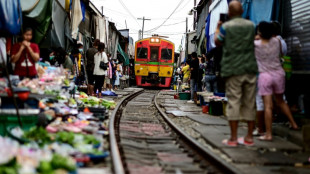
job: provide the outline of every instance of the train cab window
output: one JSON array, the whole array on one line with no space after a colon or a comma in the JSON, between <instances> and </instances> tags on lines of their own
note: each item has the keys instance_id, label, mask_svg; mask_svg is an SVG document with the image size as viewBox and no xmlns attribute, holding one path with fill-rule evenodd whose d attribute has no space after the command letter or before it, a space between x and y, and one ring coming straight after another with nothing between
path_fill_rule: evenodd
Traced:
<instances>
[{"instance_id":1,"label":"train cab window","mask_svg":"<svg viewBox=\"0 0 310 174\"><path fill-rule=\"evenodd\" d=\"M172 58L172 49L164 48L162 49L161 50L161 59L166 60L171 60Z\"/></svg>"},{"instance_id":2,"label":"train cab window","mask_svg":"<svg viewBox=\"0 0 310 174\"><path fill-rule=\"evenodd\" d=\"M159 52L159 47L151 47L151 54L150 61L154 62L158 62Z\"/></svg>"},{"instance_id":3,"label":"train cab window","mask_svg":"<svg viewBox=\"0 0 310 174\"><path fill-rule=\"evenodd\" d=\"M137 49L137 58L144 59L146 59L148 56L148 48L140 47L138 48Z\"/></svg>"}]
</instances>

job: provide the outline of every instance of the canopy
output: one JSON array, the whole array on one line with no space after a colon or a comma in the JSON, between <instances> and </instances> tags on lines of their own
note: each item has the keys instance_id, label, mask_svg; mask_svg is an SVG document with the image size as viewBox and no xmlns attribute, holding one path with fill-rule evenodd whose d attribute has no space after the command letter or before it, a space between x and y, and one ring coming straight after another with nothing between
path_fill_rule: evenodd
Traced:
<instances>
[{"instance_id":1,"label":"canopy","mask_svg":"<svg viewBox=\"0 0 310 174\"><path fill-rule=\"evenodd\" d=\"M120 54L119 53L120 56L123 60L123 65L125 66L129 65L129 58L127 54L123 51L119 43L117 46L117 50Z\"/></svg>"}]
</instances>

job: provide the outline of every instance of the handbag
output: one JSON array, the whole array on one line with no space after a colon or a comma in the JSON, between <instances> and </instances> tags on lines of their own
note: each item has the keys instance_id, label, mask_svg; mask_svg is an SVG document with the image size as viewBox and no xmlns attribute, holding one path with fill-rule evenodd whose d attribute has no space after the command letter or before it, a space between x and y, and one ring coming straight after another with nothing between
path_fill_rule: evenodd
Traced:
<instances>
[{"instance_id":1,"label":"handbag","mask_svg":"<svg viewBox=\"0 0 310 174\"><path fill-rule=\"evenodd\" d=\"M104 64L104 61L100 61L100 63L99 67L104 70L107 70L107 66L105 62Z\"/></svg>"},{"instance_id":2,"label":"handbag","mask_svg":"<svg viewBox=\"0 0 310 174\"><path fill-rule=\"evenodd\" d=\"M107 66L105 62L104 64L104 61L100 61L99 67L104 70L107 70ZM101 55L102 57L102 54Z\"/></svg>"}]
</instances>

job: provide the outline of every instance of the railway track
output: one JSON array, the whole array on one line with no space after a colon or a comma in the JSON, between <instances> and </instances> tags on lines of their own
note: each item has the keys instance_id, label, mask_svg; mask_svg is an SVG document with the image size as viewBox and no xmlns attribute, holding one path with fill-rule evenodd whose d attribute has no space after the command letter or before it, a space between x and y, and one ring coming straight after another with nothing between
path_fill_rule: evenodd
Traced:
<instances>
[{"instance_id":1,"label":"railway track","mask_svg":"<svg viewBox=\"0 0 310 174\"><path fill-rule=\"evenodd\" d=\"M238 173L238 171L227 163L202 146L196 141L190 137L179 128L169 119L156 102L156 95L158 91L145 90L140 90L135 93L122 100L115 109L110 120L110 143L113 166L114 173L120 174L125 173L149 174L168 173L175 173L179 174L184 173L193 173L197 174L204 173Z\"/></svg>"}]
</instances>

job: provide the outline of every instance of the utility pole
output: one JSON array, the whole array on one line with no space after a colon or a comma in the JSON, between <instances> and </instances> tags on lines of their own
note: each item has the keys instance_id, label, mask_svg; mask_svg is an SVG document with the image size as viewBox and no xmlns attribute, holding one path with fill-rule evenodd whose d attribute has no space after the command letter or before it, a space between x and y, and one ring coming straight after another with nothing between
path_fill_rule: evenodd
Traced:
<instances>
[{"instance_id":1,"label":"utility pole","mask_svg":"<svg viewBox=\"0 0 310 174\"><path fill-rule=\"evenodd\" d=\"M185 53L185 57L189 56L188 55L188 19L186 16L186 48L184 49L186 49Z\"/></svg>"},{"instance_id":2,"label":"utility pole","mask_svg":"<svg viewBox=\"0 0 310 174\"><path fill-rule=\"evenodd\" d=\"M139 20L143 20L142 29L142 38L143 40L144 27L144 21L147 20L152 20L150 19L146 19L143 15L143 18L136 18Z\"/></svg>"},{"instance_id":3,"label":"utility pole","mask_svg":"<svg viewBox=\"0 0 310 174\"><path fill-rule=\"evenodd\" d=\"M103 6L101 6L101 13L103 16Z\"/></svg>"},{"instance_id":4,"label":"utility pole","mask_svg":"<svg viewBox=\"0 0 310 174\"><path fill-rule=\"evenodd\" d=\"M197 11L194 9L194 13L193 17L194 15L193 19L194 17L193 26L193 30L195 30L196 26L196 17ZM196 7L196 0L194 0L194 8Z\"/></svg>"},{"instance_id":5,"label":"utility pole","mask_svg":"<svg viewBox=\"0 0 310 174\"><path fill-rule=\"evenodd\" d=\"M127 23L125 19L125 24L127 30Z\"/></svg>"}]
</instances>

